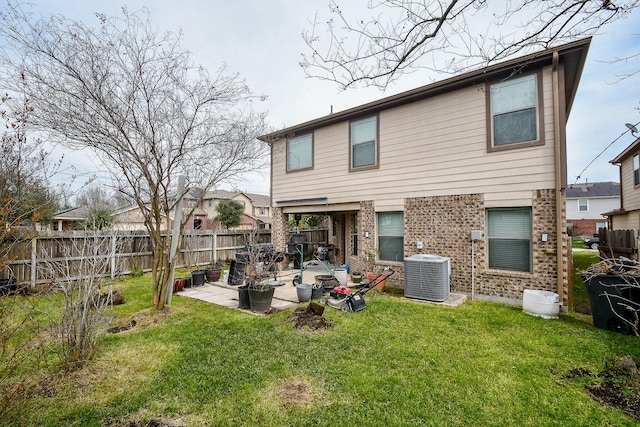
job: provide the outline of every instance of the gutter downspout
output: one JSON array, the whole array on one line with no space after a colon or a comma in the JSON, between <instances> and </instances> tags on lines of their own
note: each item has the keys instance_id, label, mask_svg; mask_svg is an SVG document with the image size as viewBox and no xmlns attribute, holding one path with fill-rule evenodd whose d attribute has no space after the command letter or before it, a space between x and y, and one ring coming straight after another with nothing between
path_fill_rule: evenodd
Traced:
<instances>
[{"instance_id":1,"label":"gutter downspout","mask_svg":"<svg viewBox=\"0 0 640 427\"><path fill-rule=\"evenodd\" d=\"M556 210L556 247L557 269L557 288L561 305L564 305L564 263L563 238L562 207L561 203L562 195L561 151L560 116L560 105L558 69L559 59L558 51L554 51L552 58L552 78L553 96L554 118L554 146L555 168L555 188Z\"/></svg>"}]
</instances>

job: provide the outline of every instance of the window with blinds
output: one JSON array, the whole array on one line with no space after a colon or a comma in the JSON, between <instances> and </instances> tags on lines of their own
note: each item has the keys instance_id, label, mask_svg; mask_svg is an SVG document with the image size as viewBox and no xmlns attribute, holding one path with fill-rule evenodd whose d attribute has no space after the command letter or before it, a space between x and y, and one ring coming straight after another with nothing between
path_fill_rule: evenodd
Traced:
<instances>
[{"instance_id":1,"label":"window with blinds","mask_svg":"<svg viewBox=\"0 0 640 427\"><path fill-rule=\"evenodd\" d=\"M532 215L530 206L520 208L499 208L487 210L487 233L489 248L489 268L494 269L524 272L532 272Z\"/></svg>"},{"instance_id":2,"label":"window with blinds","mask_svg":"<svg viewBox=\"0 0 640 427\"><path fill-rule=\"evenodd\" d=\"M376 165L377 161L377 117L376 116L352 122L351 123L350 140L351 138L351 168L354 169Z\"/></svg>"},{"instance_id":3,"label":"window with blinds","mask_svg":"<svg viewBox=\"0 0 640 427\"><path fill-rule=\"evenodd\" d=\"M378 237L379 259L382 260L403 262L404 258L404 221L402 212L385 212L377 214L378 226Z\"/></svg>"}]
</instances>

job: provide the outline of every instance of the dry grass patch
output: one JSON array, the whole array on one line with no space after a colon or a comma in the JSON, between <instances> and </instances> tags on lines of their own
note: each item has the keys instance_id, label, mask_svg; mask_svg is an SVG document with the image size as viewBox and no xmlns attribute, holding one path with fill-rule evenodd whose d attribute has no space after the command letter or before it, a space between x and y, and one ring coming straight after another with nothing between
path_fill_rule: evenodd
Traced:
<instances>
[{"instance_id":1,"label":"dry grass patch","mask_svg":"<svg viewBox=\"0 0 640 427\"><path fill-rule=\"evenodd\" d=\"M290 377L268 387L267 391L260 395L260 401L259 405L268 412L276 411L287 411L296 408L304 408L312 406L322 401L321 397L321 393L315 385L308 379L301 377Z\"/></svg>"}]
</instances>

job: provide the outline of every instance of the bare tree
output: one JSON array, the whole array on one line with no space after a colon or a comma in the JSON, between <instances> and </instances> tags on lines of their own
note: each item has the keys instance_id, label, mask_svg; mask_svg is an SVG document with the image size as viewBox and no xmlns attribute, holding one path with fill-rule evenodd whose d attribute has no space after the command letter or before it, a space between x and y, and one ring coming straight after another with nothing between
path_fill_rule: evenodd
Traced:
<instances>
[{"instance_id":1,"label":"bare tree","mask_svg":"<svg viewBox=\"0 0 640 427\"><path fill-rule=\"evenodd\" d=\"M6 93L0 100L0 117L4 124L4 131L0 138L0 277L12 276L6 271L13 258L13 248L20 243L30 239L36 225L45 223L51 218L57 207L56 195L51 186L49 180L59 170L60 162L50 162L49 153L44 149L42 140L35 138L28 138L28 129L34 109L28 99L21 97L13 98ZM8 104L13 101L11 108Z\"/></svg>"},{"instance_id":2,"label":"bare tree","mask_svg":"<svg viewBox=\"0 0 640 427\"><path fill-rule=\"evenodd\" d=\"M197 187L206 190L246 172L261 167L266 159L267 147L254 138L265 131L264 116L253 111L251 104L256 98L238 74L229 74L223 65L214 75L192 64L189 52L182 48L180 34L162 32L151 23L146 9L132 14L125 7L120 18L96 14L99 26L95 28L58 16L34 21L23 8L11 6L1 16L0 34L5 38L2 58L5 66L5 81L14 87L20 75L25 77L27 94L37 108L33 120L40 128L50 130L61 144L94 150L112 173L120 192L137 203L153 242L153 303L156 310L164 307L167 289L174 266L169 257L170 241L163 234L172 228L172 211L182 195L176 193L178 176L186 176L186 189ZM182 229L192 215L192 209L178 226Z\"/></svg>"},{"instance_id":3,"label":"bare tree","mask_svg":"<svg viewBox=\"0 0 640 427\"><path fill-rule=\"evenodd\" d=\"M329 7L330 19L321 19L317 14L310 31L303 32L303 37L312 52L304 55L300 64L308 75L335 82L343 89L358 85L385 88L402 74L422 68L438 72L455 73L484 66L517 54L527 53L533 49L548 48L555 44L592 34L603 26L630 13L639 6L638 0L513 0L500 2L481 0L370 0L368 7L373 16L349 18L336 0L332 0Z\"/></svg>"}]
</instances>

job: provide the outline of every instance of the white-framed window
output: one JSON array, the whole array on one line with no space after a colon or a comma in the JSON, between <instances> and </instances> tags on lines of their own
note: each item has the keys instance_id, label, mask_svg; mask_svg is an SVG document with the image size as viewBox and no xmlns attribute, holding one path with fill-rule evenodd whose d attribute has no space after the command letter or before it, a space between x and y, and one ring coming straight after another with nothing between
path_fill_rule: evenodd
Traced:
<instances>
[{"instance_id":1,"label":"white-framed window","mask_svg":"<svg viewBox=\"0 0 640 427\"><path fill-rule=\"evenodd\" d=\"M589 200L587 199L578 199L578 211L581 212L588 212L589 210Z\"/></svg>"},{"instance_id":2,"label":"white-framed window","mask_svg":"<svg viewBox=\"0 0 640 427\"><path fill-rule=\"evenodd\" d=\"M377 166L377 136L378 132L377 123L377 117L375 116L351 122L350 127L350 147L351 169L355 169L374 166Z\"/></svg>"},{"instance_id":3,"label":"white-framed window","mask_svg":"<svg viewBox=\"0 0 640 427\"><path fill-rule=\"evenodd\" d=\"M596 224L596 228L595 232L598 233L600 228L608 228L608 224L607 221L597 221Z\"/></svg>"},{"instance_id":4,"label":"white-framed window","mask_svg":"<svg viewBox=\"0 0 640 427\"><path fill-rule=\"evenodd\" d=\"M404 259L404 217L403 212L381 212L377 214L377 225L379 260L402 262Z\"/></svg>"},{"instance_id":5,"label":"white-framed window","mask_svg":"<svg viewBox=\"0 0 640 427\"><path fill-rule=\"evenodd\" d=\"M489 268L492 269L525 272L532 272L532 215L530 206L520 208L499 208L487 209L487 233L489 248Z\"/></svg>"},{"instance_id":6,"label":"white-framed window","mask_svg":"<svg viewBox=\"0 0 640 427\"><path fill-rule=\"evenodd\" d=\"M186 203L188 208L193 208L198 206L198 200L194 199L187 199Z\"/></svg>"},{"instance_id":7,"label":"white-framed window","mask_svg":"<svg viewBox=\"0 0 640 427\"><path fill-rule=\"evenodd\" d=\"M542 133L541 129L542 123L540 115L541 111L541 103L539 99L539 82L538 73L511 79L490 85L489 92L489 108L490 148L508 147L514 144L531 144L540 142Z\"/></svg>"},{"instance_id":8,"label":"white-framed window","mask_svg":"<svg viewBox=\"0 0 640 427\"><path fill-rule=\"evenodd\" d=\"M634 186L640 185L640 155L636 154L633 158L634 181Z\"/></svg>"},{"instance_id":9,"label":"white-framed window","mask_svg":"<svg viewBox=\"0 0 640 427\"><path fill-rule=\"evenodd\" d=\"M294 137L287 140L287 171L291 171L309 169L313 167L313 134L311 133L306 134Z\"/></svg>"}]
</instances>

